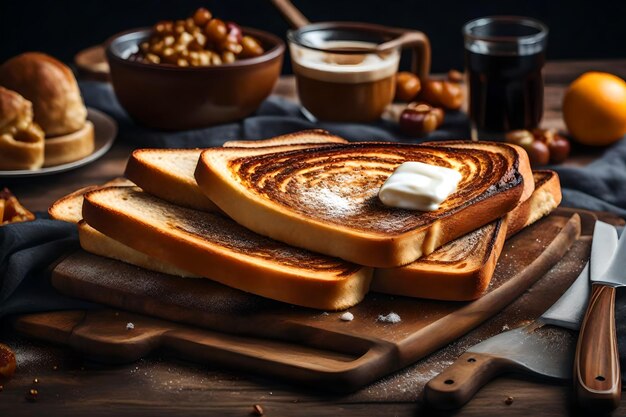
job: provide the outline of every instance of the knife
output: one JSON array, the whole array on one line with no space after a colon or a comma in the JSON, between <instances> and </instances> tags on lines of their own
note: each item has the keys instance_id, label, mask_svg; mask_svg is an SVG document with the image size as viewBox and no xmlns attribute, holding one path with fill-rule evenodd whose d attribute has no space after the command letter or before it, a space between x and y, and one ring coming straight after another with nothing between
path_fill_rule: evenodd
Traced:
<instances>
[{"instance_id":1,"label":"knife","mask_svg":"<svg viewBox=\"0 0 626 417\"><path fill-rule=\"evenodd\" d=\"M623 233L614 255L611 249L618 240L617 232L614 227L601 222L596 222L593 239L590 270L591 294L585 316L582 322L577 344L574 365L575 393L578 404L586 408L601 411L610 411L617 407L621 398L621 381L615 322L615 288L626 285L626 238Z\"/></svg>"},{"instance_id":2,"label":"knife","mask_svg":"<svg viewBox=\"0 0 626 417\"><path fill-rule=\"evenodd\" d=\"M424 391L424 400L436 408L458 408L467 402L485 384L495 377L505 372L514 371L528 373L550 379L571 380L576 341L575 332L579 327L584 315L590 291L589 275L593 257L568 290L539 318L526 326L502 333L484 341L470 348L451 365L427 384ZM604 247L603 255L611 256L617 244L616 240L611 247L611 241ZM602 262L598 262L594 271L602 268Z\"/></svg>"}]
</instances>

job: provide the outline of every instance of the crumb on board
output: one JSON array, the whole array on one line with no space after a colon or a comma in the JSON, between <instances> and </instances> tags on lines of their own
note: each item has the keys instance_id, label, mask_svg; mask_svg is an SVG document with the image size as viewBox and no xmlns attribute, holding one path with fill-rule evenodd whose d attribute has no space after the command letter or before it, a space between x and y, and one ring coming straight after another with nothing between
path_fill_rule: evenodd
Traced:
<instances>
[{"instance_id":1,"label":"crumb on board","mask_svg":"<svg viewBox=\"0 0 626 417\"><path fill-rule=\"evenodd\" d=\"M341 320L344 321L351 321L354 319L354 315L350 312L344 312L340 317Z\"/></svg>"},{"instance_id":2,"label":"crumb on board","mask_svg":"<svg viewBox=\"0 0 626 417\"><path fill-rule=\"evenodd\" d=\"M129 330L133 330L135 327L133 323L132 322L128 322L126 325L126 329Z\"/></svg>"},{"instance_id":3,"label":"crumb on board","mask_svg":"<svg viewBox=\"0 0 626 417\"><path fill-rule=\"evenodd\" d=\"M389 323L394 324L401 322L401 318L398 314L394 312L390 312L390 313L386 315L382 315L382 314L378 316L377 321L385 323Z\"/></svg>"}]
</instances>

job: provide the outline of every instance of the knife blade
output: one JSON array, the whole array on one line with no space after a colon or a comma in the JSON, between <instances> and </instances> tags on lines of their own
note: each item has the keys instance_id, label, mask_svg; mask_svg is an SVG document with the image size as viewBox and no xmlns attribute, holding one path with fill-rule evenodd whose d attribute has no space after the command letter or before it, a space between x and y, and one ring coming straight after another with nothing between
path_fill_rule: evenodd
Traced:
<instances>
[{"instance_id":1,"label":"knife blade","mask_svg":"<svg viewBox=\"0 0 626 417\"><path fill-rule=\"evenodd\" d=\"M623 233L618 243L617 231L613 226L600 222L596 222L594 232L590 266L591 294L578 338L574 363L575 393L578 404L586 408L598 411L610 411L617 407L621 398L621 381L614 312L615 308L615 288L626 285L626 238ZM610 250L616 246L617 250Z\"/></svg>"},{"instance_id":2,"label":"knife blade","mask_svg":"<svg viewBox=\"0 0 626 417\"><path fill-rule=\"evenodd\" d=\"M576 340L575 333L582 320L590 290L589 273L590 269L588 262L575 281L561 297L536 320L525 326L496 335L470 348L445 370L427 383L424 392L424 400L436 408L457 408L468 402L482 386L500 374L511 371L524 372L552 379L571 379Z\"/></svg>"}]
</instances>

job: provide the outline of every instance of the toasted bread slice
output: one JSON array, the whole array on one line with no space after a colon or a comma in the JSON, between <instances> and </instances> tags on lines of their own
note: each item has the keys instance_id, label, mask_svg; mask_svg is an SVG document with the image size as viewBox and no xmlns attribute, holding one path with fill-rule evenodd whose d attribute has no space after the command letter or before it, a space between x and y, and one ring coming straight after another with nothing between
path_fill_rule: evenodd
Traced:
<instances>
[{"instance_id":1,"label":"toasted bread slice","mask_svg":"<svg viewBox=\"0 0 626 417\"><path fill-rule=\"evenodd\" d=\"M82 213L83 195L88 192L104 187L111 186L133 186L134 184L130 181L124 178L116 178L100 186L99 185L95 185L84 187L65 196L56 201L49 207L48 212L49 216L53 219L77 224L82 218Z\"/></svg>"},{"instance_id":2,"label":"toasted bread slice","mask_svg":"<svg viewBox=\"0 0 626 417\"><path fill-rule=\"evenodd\" d=\"M556 171L537 171L533 173L535 181L535 190L529 199L521 203L504 217L478 229L443 246L434 252L404 267L375 270L371 290L384 293L414 297L459 301L471 300L480 297L488 287L492 277L506 237L510 236L548 214L557 207L561 199L560 185Z\"/></svg>"},{"instance_id":3,"label":"toasted bread slice","mask_svg":"<svg viewBox=\"0 0 626 417\"><path fill-rule=\"evenodd\" d=\"M372 273L371 269L292 247L258 235L218 214L197 211L173 205L150 195L134 187L112 187L89 192L85 196L83 207L83 216L86 222L100 232L138 251L195 274L209 278L229 286L276 300L313 308L335 310L347 308L359 302L368 290Z\"/></svg>"},{"instance_id":4,"label":"toasted bread slice","mask_svg":"<svg viewBox=\"0 0 626 417\"><path fill-rule=\"evenodd\" d=\"M194 175L203 192L229 216L242 225L258 233L289 244L364 265L378 267L394 267L408 264L448 242L499 218L515 207L524 191L524 179L520 170L521 159L518 149L503 143L478 142L469 147L456 143L449 146L430 146L382 143L359 143L336 145L282 152L278 148L256 149L216 148L204 150ZM385 207L377 198L378 189L398 165L406 161L418 161L453 167L462 173L463 177L456 192L450 196L437 211L421 212Z\"/></svg>"},{"instance_id":5,"label":"toasted bread slice","mask_svg":"<svg viewBox=\"0 0 626 417\"><path fill-rule=\"evenodd\" d=\"M81 247L88 252L105 257L114 259L150 270L171 275L189 278L199 278L200 276L186 271L154 257L149 256L105 235L87 224L83 219L78 222L79 239Z\"/></svg>"},{"instance_id":6,"label":"toasted bread slice","mask_svg":"<svg viewBox=\"0 0 626 417\"><path fill-rule=\"evenodd\" d=\"M194 172L200 155L203 149L140 149L133 152L127 164L125 176L147 192L167 201L185 207L205 211L218 212L222 211L199 190L194 176ZM335 143L346 143L346 140L322 130L309 130L281 136L264 140L248 141L234 141L226 142L224 146L231 147L245 147L264 148L276 146L290 146L283 149L297 149L303 147L312 147Z\"/></svg>"},{"instance_id":7,"label":"toasted bread slice","mask_svg":"<svg viewBox=\"0 0 626 417\"><path fill-rule=\"evenodd\" d=\"M124 178L116 178L101 186L94 185L82 188L56 201L48 210L49 215L53 219L77 224L78 228L81 247L87 251L102 256L118 260L150 270L185 277L196 277L198 276L175 267L158 259L152 258L121 243L97 231L82 220L82 207L85 193L97 190L107 186L131 186L135 184Z\"/></svg>"}]
</instances>

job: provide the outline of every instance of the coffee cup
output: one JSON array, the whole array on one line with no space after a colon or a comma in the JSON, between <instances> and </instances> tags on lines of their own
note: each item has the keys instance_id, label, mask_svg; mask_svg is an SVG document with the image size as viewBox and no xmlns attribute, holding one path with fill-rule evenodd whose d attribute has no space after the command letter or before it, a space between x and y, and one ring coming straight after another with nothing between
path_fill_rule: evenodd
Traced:
<instances>
[{"instance_id":1,"label":"coffee cup","mask_svg":"<svg viewBox=\"0 0 626 417\"><path fill-rule=\"evenodd\" d=\"M317 119L328 121L355 122L369 122L377 120L393 100L395 92L395 75L398 70L402 48L413 47L413 69L422 79L427 76L430 68L430 48L428 39L422 32L410 31L363 23L325 22L327 23L310 24L296 30L288 32L288 37L292 66L296 79L298 95L304 109Z\"/></svg>"}]
</instances>

